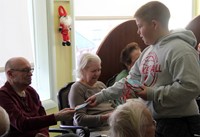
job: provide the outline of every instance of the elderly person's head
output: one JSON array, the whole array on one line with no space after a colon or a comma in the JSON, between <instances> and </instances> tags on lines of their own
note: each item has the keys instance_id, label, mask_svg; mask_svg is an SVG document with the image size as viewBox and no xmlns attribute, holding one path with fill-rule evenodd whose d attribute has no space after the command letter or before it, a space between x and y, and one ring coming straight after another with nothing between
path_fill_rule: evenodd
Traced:
<instances>
[{"instance_id":1,"label":"elderly person's head","mask_svg":"<svg viewBox=\"0 0 200 137\"><path fill-rule=\"evenodd\" d=\"M79 61L78 66L78 76L82 82L87 84L91 86L93 86L97 81L101 73L101 60L96 54L86 53L82 55Z\"/></svg>"},{"instance_id":2,"label":"elderly person's head","mask_svg":"<svg viewBox=\"0 0 200 137\"><path fill-rule=\"evenodd\" d=\"M0 136L3 136L7 134L9 130L10 126L10 122L9 117L6 111L0 106Z\"/></svg>"},{"instance_id":3,"label":"elderly person's head","mask_svg":"<svg viewBox=\"0 0 200 137\"><path fill-rule=\"evenodd\" d=\"M141 101L137 99L132 99L134 100L129 101L126 103L117 107L117 108L112 114L109 119L110 129L111 133L111 137L154 137L155 135L155 121L154 121L150 112L145 105Z\"/></svg>"},{"instance_id":4,"label":"elderly person's head","mask_svg":"<svg viewBox=\"0 0 200 137\"><path fill-rule=\"evenodd\" d=\"M127 44L125 48L121 51L120 58L120 62L123 63L124 67L128 70L132 69L131 68L134 64L140 55L141 54L141 50L139 46L136 42L132 42L128 44Z\"/></svg>"},{"instance_id":5,"label":"elderly person's head","mask_svg":"<svg viewBox=\"0 0 200 137\"><path fill-rule=\"evenodd\" d=\"M32 70L34 69L32 69L30 64L25 58L21 57L15 57L10 59L6 62L5 69L5 70L8 82L15 88L15 87L20 88L24 88L31 84Z\"/></svg>"}]
</instances>

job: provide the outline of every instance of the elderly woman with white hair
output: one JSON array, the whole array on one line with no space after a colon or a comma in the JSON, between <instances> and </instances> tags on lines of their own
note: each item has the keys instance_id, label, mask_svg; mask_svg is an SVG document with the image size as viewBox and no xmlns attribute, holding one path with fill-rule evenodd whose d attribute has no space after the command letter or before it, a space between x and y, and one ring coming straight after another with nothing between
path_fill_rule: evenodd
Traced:
<instances>
[{"instance_id":1,"label":"elderly woman with white hair","mask_svg":"<svg viewBox=\"0 0 200 137\"><path fill-rule=\"evenodd\" d=\"M155 135L155 128L156 130L155 121L153 118L150 112L145 105L145 104L138 99L131 99L133 100L129 101L122 105L118 106L114 112L111 115L109 119L111 137L154 137Z\"/></svg>"},{"instance_id":2,"label":"elderly woman with white hair","mask_svg":"<svg viewBox=\"0 0 200 137\"><path fill-rule=\"evenodd\" d=\"M106 88L105 84L99 81L98 80L99 77L101 73L101 60L96 54L86 53L84 54L83 54L79 61L78 66L78 76L80 80L75 82L72 86L69 95L69 103L71 108L73 108L84 103L89 97L99 92L104 88ZM104 131L109 129L109 128L107 121L108 117L109 118L110 114L114 109L113 104L110 102L104 102L95 107L86 107L82 109L76 111L74 115L74 124L77 125L82 126L86 126L90 128L94 128L96 130L100 131ZM98 135L98 133L96 134L94 135Z\"/></svg>"}]
</instances>

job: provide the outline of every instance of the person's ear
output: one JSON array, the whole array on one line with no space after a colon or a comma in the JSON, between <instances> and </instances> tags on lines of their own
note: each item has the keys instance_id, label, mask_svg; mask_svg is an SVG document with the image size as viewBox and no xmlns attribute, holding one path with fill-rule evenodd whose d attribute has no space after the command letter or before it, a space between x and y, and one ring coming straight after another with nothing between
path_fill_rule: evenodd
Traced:
<instances>
[{"instance_id":1,"label":"person's ear","mask_svg":"<svg viewBox=\"0 0 200 137\"><path fill-rule=\"evenodd\" d=\"M154 29L157 29L159 25L159 22L155 20L152 20L151 22Z\"/></svg>"},{"instance_id":2,"label":"person's ear","mask_svg":"<svg viewBox=\"0 0 200 137\"><path fill-rule=\"evenodd\" d=\"M4 72L6 73L8 77L12 77L12 71L10 70L6 71L8 72Z\"/></svg>"}]
</instances>

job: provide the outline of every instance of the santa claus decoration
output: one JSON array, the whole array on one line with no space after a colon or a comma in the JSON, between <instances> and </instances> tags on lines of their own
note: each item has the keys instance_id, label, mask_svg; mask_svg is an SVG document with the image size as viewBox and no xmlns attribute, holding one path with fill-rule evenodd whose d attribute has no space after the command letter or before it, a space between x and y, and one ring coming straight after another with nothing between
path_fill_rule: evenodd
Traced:
<instances>
[{"instance_id":1,"label":"santa claus decoration","mask_svg":"<svg viewBox=\"0 0 200 137\"><path fill-rule=\"evenodd\" d=\"M58 10L60 18L60 22L59 31L62 35L62 40L63 38L62 44L63 46L67 46L65 45L69 46L71 45L70 38L70 33L69 33L71 29L71 20L72 22L71 18L67 13L63 6L59 6Z\"/></svg>"}]
</instances>

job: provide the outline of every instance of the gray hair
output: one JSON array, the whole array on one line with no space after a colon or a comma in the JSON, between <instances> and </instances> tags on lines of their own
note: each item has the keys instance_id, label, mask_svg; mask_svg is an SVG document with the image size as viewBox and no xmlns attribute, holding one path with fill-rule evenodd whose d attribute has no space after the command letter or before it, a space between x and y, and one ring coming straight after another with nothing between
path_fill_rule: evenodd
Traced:
<instances>
[{"instance_id":1,"label":"gray hair","mask_svg":"<svg viewBox=\"0 0 200 137\"><path fill-rule=\"evenodd\" d=\"M83 71L82 70L86 69L88 64L92 62L97 62L101 63L101 60L98 55L90 53L84 53L81 57L78 63L77 76L78 78L82 78L83 76Z\"/></svg>"},{"instance_id":2,"label":"gray hair","mask_svg":"<svg viewBox=\"0 0 200 137\"><path fill-rule=\"evenodd\" d=\"M133 100L119 106L117 108L112 114L109 118L109 122L111 134L111 137L132 137L130 136L139 137L144 137L146 128L143 125L148 122L148 120L144 113L143 113L146 108L147 110L147 107L138 99L133 99Z\"/></svg>"}]
</instances>

